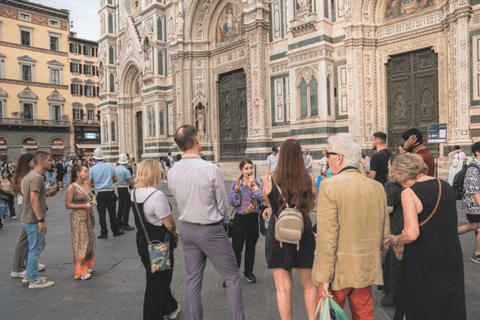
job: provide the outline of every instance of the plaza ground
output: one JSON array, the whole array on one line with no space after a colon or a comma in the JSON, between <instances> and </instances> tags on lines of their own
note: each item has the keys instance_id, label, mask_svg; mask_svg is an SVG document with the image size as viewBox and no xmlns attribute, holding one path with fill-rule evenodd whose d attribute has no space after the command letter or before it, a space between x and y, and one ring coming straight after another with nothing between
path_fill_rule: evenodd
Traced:
<instances>
[{"instance_id":1,"label":"plaza ground","mask_svg":"<svg viewBox=\"0 0 480 320\"><path fill-rule=\"evenodd\" d=\"M95 273L89 281L74 280L69 220L70 212L64 208L64 199L65 191L61 191L53 198L48 198L47 203L49 210L47 215L48 231L46 239L47 245L40 258L40 262L46 265L46 270L40 274L56 282L55 286L45 289L31 290L18 279L10 278L14 248L20 233L21 222L7 217L4 228L0 230L0 319L50 319L142 319L143 296L145 284L145 272L138 256L135 241L135 231L126 232L123 236L114 238L109 230L109 240L97 240ZM259 237L254 272L258 279L258 283L250 284L242 280L244 302L246 319L272 320L279 319L273 275L267 268L264 256L264 236ZM222 279L208 261L205 271L202 294L205 320L225 320L230 318L226 295L226 289L222 287ZM480 266L469 261L474 249L474 234L470 233L460 237L462 244L465 268L465 285L468 315L469 319L480 319L480 304L478 298L480 291ZM186 275L181 244L175 252L175 266L172 288L173 293L184 311L186 308L185 289ZM297 276L294 271L294 286L293 301L294 319L299 320L307 319L303 297L303 290ZM384 294L374 288L374 314L376 320L393 319L394 307L381 307L380 301ZM178 224L178 215L175 201L164 183L161 188L167 195L174 209L174 215ZM459 223L466 223L463 212L459 208ZM176 319L187 320L186 314L183 310ZM96 235L100 234L97 215ZM132 212L129 224L134 225ZM316 220L316 215L313 211L312 220Z\"/></svg>"}]
</instances>

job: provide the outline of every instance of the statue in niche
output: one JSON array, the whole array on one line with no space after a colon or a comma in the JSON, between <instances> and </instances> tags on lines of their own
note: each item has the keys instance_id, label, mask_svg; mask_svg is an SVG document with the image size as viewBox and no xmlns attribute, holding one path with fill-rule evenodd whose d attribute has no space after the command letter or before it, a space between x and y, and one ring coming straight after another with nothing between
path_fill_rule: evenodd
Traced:
<instances>
[{"instance_id":1,"label":"statue in niche","mask_svg":"<svg viewBox=\"0 0 480 320\"><path fill-rule=\"evenodd\" d=\"M168 19L168 28L169 38L172 39L173 39L174 34L173 25L173 20L172 16L169 16Z\"/></svg>"},{"instance_id":2,"label":"statue in niche","mask_svg":"<svg viewBox=\"0 0 480 320\"><path fill-rule=\"evenodd\" d=\"M153 68L152 67L152 48L149 43L149 38L147 37L145 37L144 44L144 53L145 67L144 69L146 74L152 72Z\"/></svg>"},{"instance_id":3,"label":"statue in niche","mask_svg":"<svg viewBox=\"0 0 480 320\"><path fill-rule=\"evenodd\" d=\"M181 12L179 12L177 16L176 26L177 36L181 37L183 34L184 20Z\"/></svg>"},{"instance_id":4,"label":"statue in niche","mask_svg":"<svg viewBox=\"0 0 480 320\"><path fill-rule=\"evenodd\" d=\"M199 134L205 134L205 108L201 102L196 106L195 111L195 118L196 129Z\"/></svg>"}]
</instances>

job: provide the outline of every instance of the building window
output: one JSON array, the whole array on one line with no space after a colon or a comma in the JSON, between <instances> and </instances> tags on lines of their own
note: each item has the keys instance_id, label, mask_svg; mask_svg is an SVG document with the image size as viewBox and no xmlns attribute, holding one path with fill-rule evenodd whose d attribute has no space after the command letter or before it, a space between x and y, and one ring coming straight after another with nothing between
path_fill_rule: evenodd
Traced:
<instances>
[{"instance_id":1,"label":"building window","mask_svg":"<svg viewBox=\"0 0 480 320\"><path fill-rule=\"evenodd\" d=\"M85 96L92 97L93 97L93 87L91 86L87 86L89 85L85 86Z\"/></svg>"},{"instance_id":2,"label":"building window","mask_svg":"<svg viewBox=\"0 0 480 320\"><path fill-rule=\"evenodd\" d=\"M108 15L108 32L110 33L114 33L113 16L112 12L111 14L110 12Z\"/></svg>"},{"instance_id":3,"label":"building window","mask_svg":"<svg viewBox=\"0 0 480 320\"><path fill-rule=\"evenodd\" d=\"M58 36L56 36L50 35L50 50L55 51L60 51L60 40Z\"/></svg>"},{"instance_id":4,"label":"building window","mask_svg":"<svg viewBox=\"0 0 480 320\"><path fill-rule=\"evenodd\" d=\"M162 19L160 16L157 20L157 39L159 40L163 40L163 32Z\"/></svg>"},{"instance_id":5,"label":"building window","mask_svg":"<svg viewBox=\"0 0 480 320\"><path fill-rule=\"evenodd\" d=\"M59 84L61 83L60 76L60 70L56 69L50 69L50 83L55 84Z\"/></svg>"},{"instance_id":6,"label":"building window","mask_svg":"<svg viewBox=\"0 0 480 320\"><path fill-rule=\"evenodd\" d=\"M72 68L72 73L80 73L80 65L76 63L73 63L71 64Z\"/></svg>"},{"instance_id":7,"label":"building window","mask_svg":"<svg viewBox=\"0 0 480 320\"><path fill-rule=\"evenodd\" d=\"M91 56L92 54L92 47L86 46L84 48L84 54L87 56Z\"/></svg>"},{"instance_id":8,"label":"building window","mask_svg":"<svg viewBox=\"0 0 480 320\"><path fill-rule=\"evenodd\" d=\"M115 57L114 48L115 47L111 46L109 48L109 63L111 64L115 64Z\"/></svg>"},{"instance_id":9,"label":"building window","mask_svg":"<svg viewBox=\"0 0 480 320\"><path fill-rule=\"evenodd\" d=\"M108 125L107 121L104 121L103 124L103 130L102 135L104 139L103 140L104 142L108 142Z\"/></svg>"},{"instance_id":10,"label":"building window","mask_svg":"<svg viewBox=\"0 0 480 320\"><path fill-rule=\"evenodd\" d=\"M0 53L0 78L4 78L5 76L5 68L4 55L3 57Z\"/></svg>"},{"instance_id":11,"label":"building window","mask_svg":"<svg viewBox=\"0 0 480 320\"><path fill-rule=\"evenodd\" d=\"M160 75L164 75L164 67L163 54L160 50L158 53L158 74Z\"/></svg>"},{"instance_id":12,"label":"building window","mask_svg":"<svg viewBox=\"0 0 480 320\"><path fill-rule=\"evenodd\" d=\"M90 123L91 120L93 122L95 118L94 110L90 109L88 109L87 112L87 119Z\"/></svg>"},{"instance_id":13,"label":"building window","mask_svg":"<svg viewBox=\"0 0 480 320\"><path fill-rule=\"evenodd\" d=\"M1 118L5 117L6 113L4 101L0 101L0 118Z\"/></svg>"},{"instance_id":14,"label":"building window","mask_svg":"<svg viewBox=\"0 0 480 320\"><path fill-rule=\"evenodd\" d=\"M52 105L51 108L51 120L58 121L60 121L62 116L61 113L61 106L57 105Z\"/></svg>"},{"instance_id":15,"label":"building window","mask_svg":"<svg viewBox=\"0 0 480 320\"><path fill-rule=\"evenodd\" d=\"M315 77L313 77L310 82L310 102L311 112L311 116L317 116L318 114L318 88L317 81Z\"/></svg>"},{"instance_id":16,"label":"building window","mask_svg":"<svg viewBox=\"0 0 480 320\"><path fill-rule=\"evenodd\" d=\"M164 112L162 111L160 111L159 115L160 135L164 135L165 134L164 123Z\"/></svg>"},{"instance_id":17,"label":"building window","mask_svg":"<svg viewBox=\"0 0 480 320\"><path fill-rule=\"evenodd\" d=\"M59 21L55 20L49 20L49 22L50 26L57 27L59 27Z\"/></svg>"},{"instance_id":18,"label":"building window","mask_svg":"<svg viewBox=\"0 0 480 320\"><path fill-rule=\"evenodd\" d=\"M84 73L87 75L92 75L92 66L90 65L84 65Z\"/></svg>"},{"instance_id":19,"label":"building window","mask_svg":"<svg viewBox=\"0 0 480 320\"><path fill-rule=\"evenodd\" d=\"M77 54L78 54L78 45L76 44L71 44L71 52Z\"/></svg>"},{"instance_id":20,"label":"building window","mask_svg":"<svg viewBox=\"0 0 480 320\"><path fill-rule=\"evenodd\" d=\"M80 109L73 109L73 119L77 121L82 120L82 110Z\"/></svg>"},{"instance_id":21,"label":"building window","mask_svg":"<svg viewBox=\"0 0 480 320\"><path fill-rule=\"evenodd\" d=\"M72 90L72 94L75 95L81 95L80 90L80 85L76 84L72 84L71 88Z\"/></svg>"},{"instance_id":22,"label":"building window","mask_svg":"<svg viewBox=\"0 0 480 320\"><path fill-rule=\"evenodd\" d=\"M116 124L113 120L111 123L111 137L112 141L116 141Z\"/></svg>"},{"instance_id":23,"label":"building window","mask_svg":"<svg viewBox=\"0 0 480 320\"><path fill-rule=\"evenodd\" d=\"M316 77L312 76L310 69L304 73L308 76L302 76L301 80L297 86L297 94L299 98L300 105L299 106L300 112L299 117L302 118L311 117L315 117L319 115L318 108L318 82Z\"/></svg>"},{"instance_id":24,"label":"building window","mask_svg":"<svg viewBox=\"0 0 480 320\"><path fill-rule=\"evenodd\" d=\"M31 18L30 14L22 13L20 13L19 16L20 19L23 20L30 21L31 19Z\"/></svg>"},{"instance_id":25,"label":"building window","mask_svg":"<svg viewBox=\"0 0 480 320\"><path fill-rule=\"evenodd\" d=\"M308 102L307 91L307 84L304 78L303 80L303 77L300 83L300 97L301 113L301 117L307 117L308 115L308 105L307 100Z\"/></svg>"},{"instance_id":26,"label":"building window","mask_svg":"<svg viewBox=\"0 0 480 320\"><path fill-rule=\"evenodd\" d=\"M21 30L21 44L27 46L31 46L31 31L23 30Z\"/></svg>"},{"instance_id":27,"label":"building window","mask_svg":"<svg viewBox=\"0 0 480 320\"><path fill-rule=\"evenodd\" d=\"M152 137L156 135L155 120L155 115L153 111L149 111L148 116L149 132L149 136Z\"/></svg>"},{"instance_id":28,"label":"building window","mask_svg":"<svg viewBox=\"0 0 480 320\"><path fill-rule=\"evenodd\" d=\"M33 104L31 103L23 103L23 118L26 119L33 119L34 114L33 108Z\"/></svg>"},{"instance_id":29,"label":"building window","mask_svg":"<svg viewBox=\"0 0 480 320\"><path fill-rule=\"evenodd\" d=\"M25 81L33 81L32 76L32 67L27 65L21 65L22 75L22 80Z\"/></svg>"},{"instance_id":30,"label":"building window","mask_svg":"<svg viewBox=\"0 0 480 320\"><path fill-rule=\"evenodd\" d=\"M115 91L115 78L113 73L111 73L110 76L109 91L112 93L116 92Z\"/></svg>"}]
</instances>

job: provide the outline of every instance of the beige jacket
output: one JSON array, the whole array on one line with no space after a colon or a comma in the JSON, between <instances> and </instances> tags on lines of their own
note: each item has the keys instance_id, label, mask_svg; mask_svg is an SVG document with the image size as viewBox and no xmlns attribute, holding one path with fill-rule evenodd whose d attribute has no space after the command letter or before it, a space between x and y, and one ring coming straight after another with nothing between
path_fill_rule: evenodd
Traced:
<instances>
[{"instance_id":1,"label":"beige jacket","mask_svg":"<svg viewBox=\"0 0 480 320\"><path fill-rule=\"evenodd\" d=\"M362 288L374 284L383 285L382 264L383 253L388 250L390 239L390 223L387 211L387 201L383 185L361 174L355 169L350 167L339 174L322 182L319 193L317 213L317 241L312 279L317 286L320 282L331 283L331 290L340 290L346 288Z\"/></svg>"}]
</instances>

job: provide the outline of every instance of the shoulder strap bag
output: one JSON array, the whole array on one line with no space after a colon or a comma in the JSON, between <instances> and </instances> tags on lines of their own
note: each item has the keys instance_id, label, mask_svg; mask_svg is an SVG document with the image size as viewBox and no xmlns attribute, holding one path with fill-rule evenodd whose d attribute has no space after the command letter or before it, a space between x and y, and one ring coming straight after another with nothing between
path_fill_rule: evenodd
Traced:
<instances>
[{"instance_id":1,"label":"shoulder strap bag","mask_svg":"<svg viewBox=\"0 0 480 320\"><path fill-rule=\"evenodd\" d=\"M134 204L138 218L144 231L148 246L149 255L151 266L151 272L153 273L168 270L172 270L172 266L170 254L170 233L167 231L165 238L165 242L163 242L156 240L151 241L144 224L143 219L145 216L144 212L139 210L136 199L136 190L133 191L134 200ZM158 191L158 189L150 194L144 202L145 203L152 195Z\"/></svg>"},{"instance_id":2,"label":"shoulder strap bag","mask_svg":"<svg viewBox=\"0 0 480 320\"><path fill-rule=\"evenodd\" d=\"M432 212L424 221L420 223L419 228L426 224L429 220L433 217L437 210L439 205L442 193L442 188L441 181L442 180L438 179L439 188L439 192L436 204ZM395 245L396 249L397 250L394 250L395 255L398 260L402 260L403 258L404 249L405 245L406 244L402 243L399 245Z\"/></svg>"}]
</instances>

